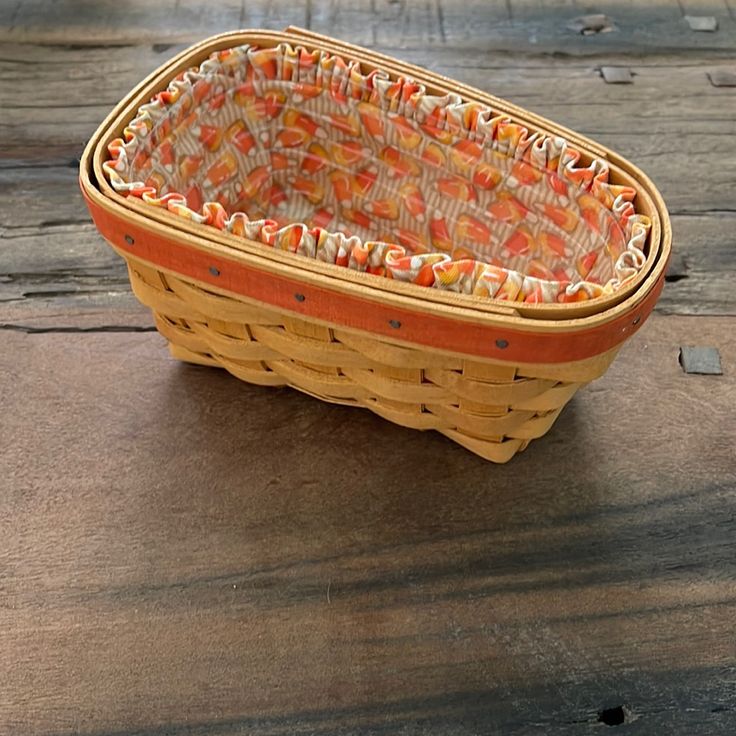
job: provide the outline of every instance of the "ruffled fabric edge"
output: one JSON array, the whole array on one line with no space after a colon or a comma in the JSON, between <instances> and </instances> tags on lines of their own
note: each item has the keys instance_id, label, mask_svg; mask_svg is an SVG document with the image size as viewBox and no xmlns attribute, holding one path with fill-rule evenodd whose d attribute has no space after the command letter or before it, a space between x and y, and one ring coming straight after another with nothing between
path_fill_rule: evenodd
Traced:
<instances>
[{"instance_id":1,"label":"ruffled fabric edge","mask_svg":"<svg viewBox=\"0 0 736 736\"><path fill-rule=\"evenodd\" d=\"M610 183L608 163L594 158L588 166L577 166L582 154L561 137L534 132L478 102L466 102L454 92L443 96L429 95L424 85L405 77L393 78L382 69L363 74L359 61L284 43L270 49L244 45L215 52L199 66L180 73L167 87L139 109L122 134L108 145L110 158L102 167L114 189L190 220L283 250L358 270L424 285L498 300L551 303L581 301L613 293L639 272L646 262L645 243L652 222L634 209L635 188ZM219 202L205 202L199 212L188 207L184 195L174 191L160 197L156 188L140 181L126 181L123 177L140 144L153 134L152 145L165 138L209 91L208 80L218 75L256 82L275 80L321 86L337 100L355 99L416 121L424 130L433 129L437 137L465 138L505 155L557 174L594 197L610 211L626 236L617 233L622 242L607 244L619 251L614 266L614 275L607 283L550 281L473 259L452 259L449 254L436 252L412 254L399 244L368 240L294 222L284 226L271 219L250 220L244 212L229 214Z\"/></svg>"}]
</instances>

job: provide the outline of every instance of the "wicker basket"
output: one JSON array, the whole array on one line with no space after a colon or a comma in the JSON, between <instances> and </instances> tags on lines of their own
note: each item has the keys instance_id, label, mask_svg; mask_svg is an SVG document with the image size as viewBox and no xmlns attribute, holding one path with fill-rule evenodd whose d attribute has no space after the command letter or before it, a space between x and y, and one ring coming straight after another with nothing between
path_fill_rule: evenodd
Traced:
<instances>
[{"instance_id":1,"label":"wicker basket","mask_svg":"<svg viewBox=\"0 0 736 736\"><path fill-rule=\"evenodd\" d=\"M172 354L183 361L221 367L247 382L271 386L288 385L326 401L365 407L393 422L412 428L436 430L488 460L503 463L547 431L578 388L604 373L624 341L642 326L660 293L671 244L670 223L660 194L642 172L611 152L574 133L508 103L420 69L298 29L282 33L241 31L212 38L180 54L141 83L107 118L87 146L81 163L80 184L98 230L127 262L134 294L155 313L156 325L169 342ZM112 187L105 170L109 147L144 104L184 71L200 64L214 52L246 44L270 49L284 43L360 60L362 69L380 69L388 78L411 77L434 95L456 94L489 107L531 131L564 139L582 153L581 165L604 159L612 184L637 190L636 209L650 222L642 261L631 278L591 299L537 303L490 298L386 278L272 248L238 234L179 216L175 207L156 206Z\"/></svg>"}]
</instances>

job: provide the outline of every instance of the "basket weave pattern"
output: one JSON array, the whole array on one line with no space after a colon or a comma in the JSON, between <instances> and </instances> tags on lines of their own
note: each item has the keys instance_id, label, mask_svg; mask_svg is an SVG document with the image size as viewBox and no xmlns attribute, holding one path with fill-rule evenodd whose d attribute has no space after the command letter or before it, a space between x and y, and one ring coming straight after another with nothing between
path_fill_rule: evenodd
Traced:
<instances>
[{"instance_id":1,"label":"basket weave pattern","mask_svg":"<svg viewBox=\"0 0 736 736\"><path fill-rule=\"evenodd\" d=\"M643 173L615 153L523 109L427 71L298 29L283 32L241 31L209 39L181 53L140 84L110 114L87 145L80 164L80 184L98 230L127 262L132 286L139 300L154 311L157 326L175 357L193 363L222 367L246 382L271 386L287 385L329 402L365 407L388 420L410 428L436 430L485 459L503 463L547 431L578 388L604 374L623 343L641 328L661 292L671 247L671 229L663 199ZM133 181L129 191L109 181L109 154L123 135L133 143L128 127L137 111L178 96L172 80L188 81L190 70L208 59L229 59L228 49L257 47L262 69L270 70L275 52L285 42L303 44L317 61L331 54L361 59L361 70L372 69L386 82L408 78L419 80L434 99L467 98L473 105L448 106L448 112L478 110L476 102L498 112L505 131L533 131L534 141L544 135L570 142L580 153L581 172L594 172L593 161L604 160L613 192L635 192L640 212L650 225L645 264L618 294L580 301L525 299L509 307L468 299L465 281L443 291L407 283L396 271L391 279L377 279L383 265L374 262L369 274L357 274L341 262L317 258L301 261L287 253L296 245L329 243L336 233L306 231L306 224L246 220L246 212L229 215L222 202L205 203L201 213L184 206L183 195L170 191L154 203L157 168L140 187ZM219 139L206 124L199 131L201 142L217 148ZM427 217L411 196L406 215ZM164 155L164 174L177 162ZM295 127L309 128L297 111ZM280 154L271 161L276 172L283 162ZM298 222L302 211L288 211ZM280 92L263 98L281 100Z\"/></svg>"},{"instance_id":2,"label":"basket weave pattern","mask_svg":"<svg viewBox=\"0 0 736 736\"><path fill-rule=\"evenodd\" d=\"M288 385L325 401L364 407L391 421L413 429L436 430L490 461L505 462L532 440L545 434L579 387L604 372L610 360L597 364L594 376L582 369L576 377L568 365L559 369L565 380L556 380L554 367L546 366L546 377L535 376L533 369L525 372L515 365L468 358L401 346L334 327L309 322L272 309L205 290L191 282L157 270L136 259L127 257L132 288L140 301L154 311L157 328L169 342L172 356L188 362L222 367L246 382L270 386Z\"/></svg>"}]
</instances>

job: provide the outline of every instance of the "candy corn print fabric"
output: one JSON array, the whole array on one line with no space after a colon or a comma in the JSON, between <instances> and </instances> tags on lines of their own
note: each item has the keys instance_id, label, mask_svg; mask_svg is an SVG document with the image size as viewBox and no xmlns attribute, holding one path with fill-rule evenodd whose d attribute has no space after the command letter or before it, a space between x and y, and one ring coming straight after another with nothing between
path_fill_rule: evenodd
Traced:
<instances>
[{"instance_id":1,"label":"candy corn print fabric","mask_svg":"<svg viewBox=\"0 0 736 736\"><path fill-rule=\"evenodd\" d=\"M198 67L182 73L143 107L110 148L104 171L115 190L189 219L295 254L419 285L508 301L559 303L591 299L614 291L642 269L650 221L635 209L635 189L610 184L607 163L596 160L583 167L580 154L562 138L532 132L477 102L464 102L458 95L432 96L422 84L375 70L363 74L360 63L326 53L283 44L273 48L241 46L217 52Z\"/></svg>"}]
</instances>

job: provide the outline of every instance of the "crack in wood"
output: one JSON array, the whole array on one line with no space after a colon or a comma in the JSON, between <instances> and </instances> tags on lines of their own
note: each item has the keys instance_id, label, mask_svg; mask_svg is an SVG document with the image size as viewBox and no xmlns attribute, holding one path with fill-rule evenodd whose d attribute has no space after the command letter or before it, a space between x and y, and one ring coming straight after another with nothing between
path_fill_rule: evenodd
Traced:
<instances>
[{"instance_id":1,"label":"crack in wood","mask_svg":"<svg viewBox=\"0 0 736 736\"><path fill-rule=\"evenodd\" d=\"M86 333L137 333L156 332L156 327L152 326L124 325L102 325L91 327L63 326L43 327L35 327L27 325L9 323L11 324L0 324L0 330L19 332L31 335L42 334L65 333L83 334Z\"/></svg>"}]
</instances>

